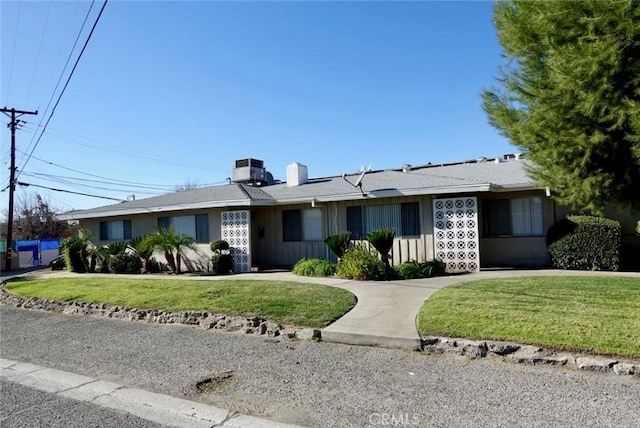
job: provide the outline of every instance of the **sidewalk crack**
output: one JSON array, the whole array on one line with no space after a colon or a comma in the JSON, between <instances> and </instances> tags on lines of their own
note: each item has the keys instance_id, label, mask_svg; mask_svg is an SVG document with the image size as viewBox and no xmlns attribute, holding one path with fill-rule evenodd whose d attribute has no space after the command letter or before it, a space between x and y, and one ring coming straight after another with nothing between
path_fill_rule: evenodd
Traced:
<instances>
[{"instance_id":1,"label":"sidewalk crack","mask_svg":"<svg viewBox=\"0 0 640 428\"><path fill-rule=\"evenodd\" d=\"M233 418L239 416L239 413L235 411L229 411L224 420L217 424L212 425L211 428L220 427L224 427L226 423L232 419Z\"/></svg>"}]
</instances>

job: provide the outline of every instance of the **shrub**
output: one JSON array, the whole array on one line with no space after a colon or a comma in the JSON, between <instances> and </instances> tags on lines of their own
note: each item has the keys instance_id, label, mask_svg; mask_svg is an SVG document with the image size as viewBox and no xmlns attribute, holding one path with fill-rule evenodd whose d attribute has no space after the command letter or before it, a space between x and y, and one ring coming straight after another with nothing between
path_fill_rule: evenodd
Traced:
<instances>
[{"instance_id":1,"label":"shrub","mask_svg":"<svg viewBox=\"0 0 640 428\"><path fill-rule=\"evenodd\" d=\"M378 280L384 278L386 269L384 264L378 257L377 251L367 249L363 244L359 244L345 253L342 262L338 268L338 275L346 278L358 280Z\"/></svg>"},{"instance_id":2,"label":"shrub","mask_svg":"<svg viewBox=\"0 0 640 428\"><path fill-rule=\"evenodd\" d=\"M615 271L619 270L620 264L621 230L619 222L603 218L588 216L570 216L558 222L549 228L546 239L547 247L553 266L557 268L587 270L608 270Z\"/></svg>"},{"instance_id":3,"label":"shrub","mask_svg":"<svg viewBox=\"0 0 640 428\"><path fill-rule=\"evenodd\" d=\"M228 274L232 272L233 268L233 258L230 254L216 253L211 257L212 265L212 269L215 273L220 274Z\"/></svg>"},{"instance_id":4,"label":"shrub","mask_svg":"<svg viewBox=\"0 0 640 428\"><path fill-rule=\"evenodd\" d=\"M224 251L228 251L230 247L228 242L224 240L219 240L211 242L210 247L211 251L215 253L223 253Z\"/></svg>"},{"instance_id":5,"label":"shrub","mask_svg":"<svg viewBox=\"0 0 640 428\"><path fill-rule=\"evenodd\" d=\"M336 235L332 235L327 237L323 242L328 246L329 250L333 252L340 261L349 247L351 236L351 232L347 231Z\"/></svg>"},{"instance_id":6,"label":"shrub","mask_svg":"<svg viewBox=\"0 0 640 428\"><path fill-rule=\"evenodd\" d=\"M429 261L420 264L421 271L422 277L430 277L444 275L446 272L446 263L441 260L436 259Z\"/></svg>"},{"instance_id":7,"label":"shrub","mask_svg":"<svg viewBox=\"0 0 640 428\"><path fill-rule=\"evenodd\" d=\"M394 267L394 272L396 277L404 279L426 278L436 276L443 275L446 270L446 264L439 260L434 260L420 263L413 261L403 263Z\"/></svg>"},{"instance_id":8,"label":"shrub","mask_svg":"<svg viewBox=\"0 0 640 428\"><path fill-rule=\"evenodd\" d=\"M294 274L299 276L320 277L325 277L335 275L337 268L337 264L324 259L300 259L294 266L292 270Z\"/></svg>"},{"instance_id":9,"label":"shrub","mask_svg":"<svg viewBox=\"0 0 640 428\"><path fill-rule=\"evenodd\" d=\"M367 241L378 251L385 266L390 269L389 254L393 245L394 240L395 236L395 229L391 228L382 229L369 232L366 236Z\"/></svg>"},{"instance_id":10,"label":"shrub","mask_svg":"<svg viewBox=\"0 0 640 428\"><path fill-rule=\"evenodd\" d=\"M410 279L419 278L423 277L421 268L419 264L414 261L407 262L394 266L395 275L400 278L405 279Z\"/></svg>"},{"instance_id":11,"label":"shrub","mask_svg":"<svg viewBox=\"0 0 640 428\"><path fill-rule=\"evenodd\" d=\"M86 251L87 244L85 240L75 236L67 238L62 242L61 247L63 251L63 255L66 269L71 272L85 272L87 271L85 263L82 258L82 253Z\"/></svg>"},{"instance_id":12,"label":"shrub","mask_svg":"<svg viewBox=\"0 0 640 428\"><path fill-rule=\"evenodd\" d=\"M215 273L220 274L230 274L233 270L233 257L229 252L230 246L228 242L224 240L219 240L211 242L210 247L213 253L214 253L211 259L212 263L212 269Z\"/></svg>"},{"instance_id":13,"label":"shrub","mask_svg":"<svg viewBox=\"0 0 640 428\"><path fill-rule=\"evenodd\" d=\"M123 252L115 255L111 256L108 263L110 272L115 273L140 273L142 268L142 261L140 257L136 254Z\"/></svg>"}]
</instances>

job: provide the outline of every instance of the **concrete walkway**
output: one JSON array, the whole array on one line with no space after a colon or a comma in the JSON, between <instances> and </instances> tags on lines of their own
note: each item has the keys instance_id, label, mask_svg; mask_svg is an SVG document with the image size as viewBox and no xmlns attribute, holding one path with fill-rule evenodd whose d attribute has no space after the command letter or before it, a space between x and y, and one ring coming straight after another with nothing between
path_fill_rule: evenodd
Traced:
<instances>
[{"instance_id":1,"label":"concrete walkway","mask_svg":"<svg viewBox=\"0 0 640 428\"><path fill-rule=\"evenodd\" d=\"M418 311L426 299L438 290L446 286L475 280L542 275L580 276L589 275L612 276L626 276L640 279L640 273L570 271L550 269L542 270L490 270L473 273L422 279L391 281L355 281L331 278L314 278L300 277L289 273L249 274L256 279L267 279L319 283L342 288L354 293L358 300L356 307L332 324L321 330L322 340L356 345L377 346L392 348L417 349L421 348L421 339L417 331L416 318ZM248 278L243 273L242 278Z\"/></svg>"}]
</instances>

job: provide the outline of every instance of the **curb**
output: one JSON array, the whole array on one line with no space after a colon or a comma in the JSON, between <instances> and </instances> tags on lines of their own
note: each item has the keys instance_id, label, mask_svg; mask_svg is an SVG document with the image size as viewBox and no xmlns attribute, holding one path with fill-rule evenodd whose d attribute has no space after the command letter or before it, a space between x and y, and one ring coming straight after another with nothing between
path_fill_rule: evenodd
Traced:
<instances>
[{"instance_id":1,"label":"curb","mask_svg":"<svg viewBox=\"0 0 640 428\"><path fill-rule=\"evenodd\" d=\"M171 396L147 391L68 372L17 361L0 358L0 378L31 388L58 395L63 397L95 404L103 407L125 412L156 423L172 427L197 428L224 427L233 428L237 427L254 428L294 428L298 426L245 415L235 412Z\"/></svg>"},{"instance_id":2,"label":"curb","mask_svg":"<svg viewBox=\"0 0 640 428\"><path fill-rule=\"evenodd\" d=\"M321 330L320 340L327 342L331 342L351 345L368 346L373 346L385 348L412 350L421 350L422 345L421 340L416 334L416 338L404 337L395 337L372 335L343 332L328 330Z\"/></svg>"}]
</instances>

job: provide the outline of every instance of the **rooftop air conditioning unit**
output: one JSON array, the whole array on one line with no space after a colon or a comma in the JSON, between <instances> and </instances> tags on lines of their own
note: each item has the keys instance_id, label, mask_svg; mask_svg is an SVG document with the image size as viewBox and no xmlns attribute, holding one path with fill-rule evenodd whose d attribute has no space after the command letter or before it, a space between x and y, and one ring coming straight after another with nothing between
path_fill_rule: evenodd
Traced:
<instances>
[{"instance_id":1,"label":"rooftop air conditioning unit","mask_svg":"<svg viewBox=\"0 0 640 428\"><path fill-rule=\"evenodd\" d=\"M261 184L266 182L266 171L264 167L264 162L260 160L248 158L234 161L232 171L232 181L236 183L257 183Z\"/></svg>"}]
</instances>

